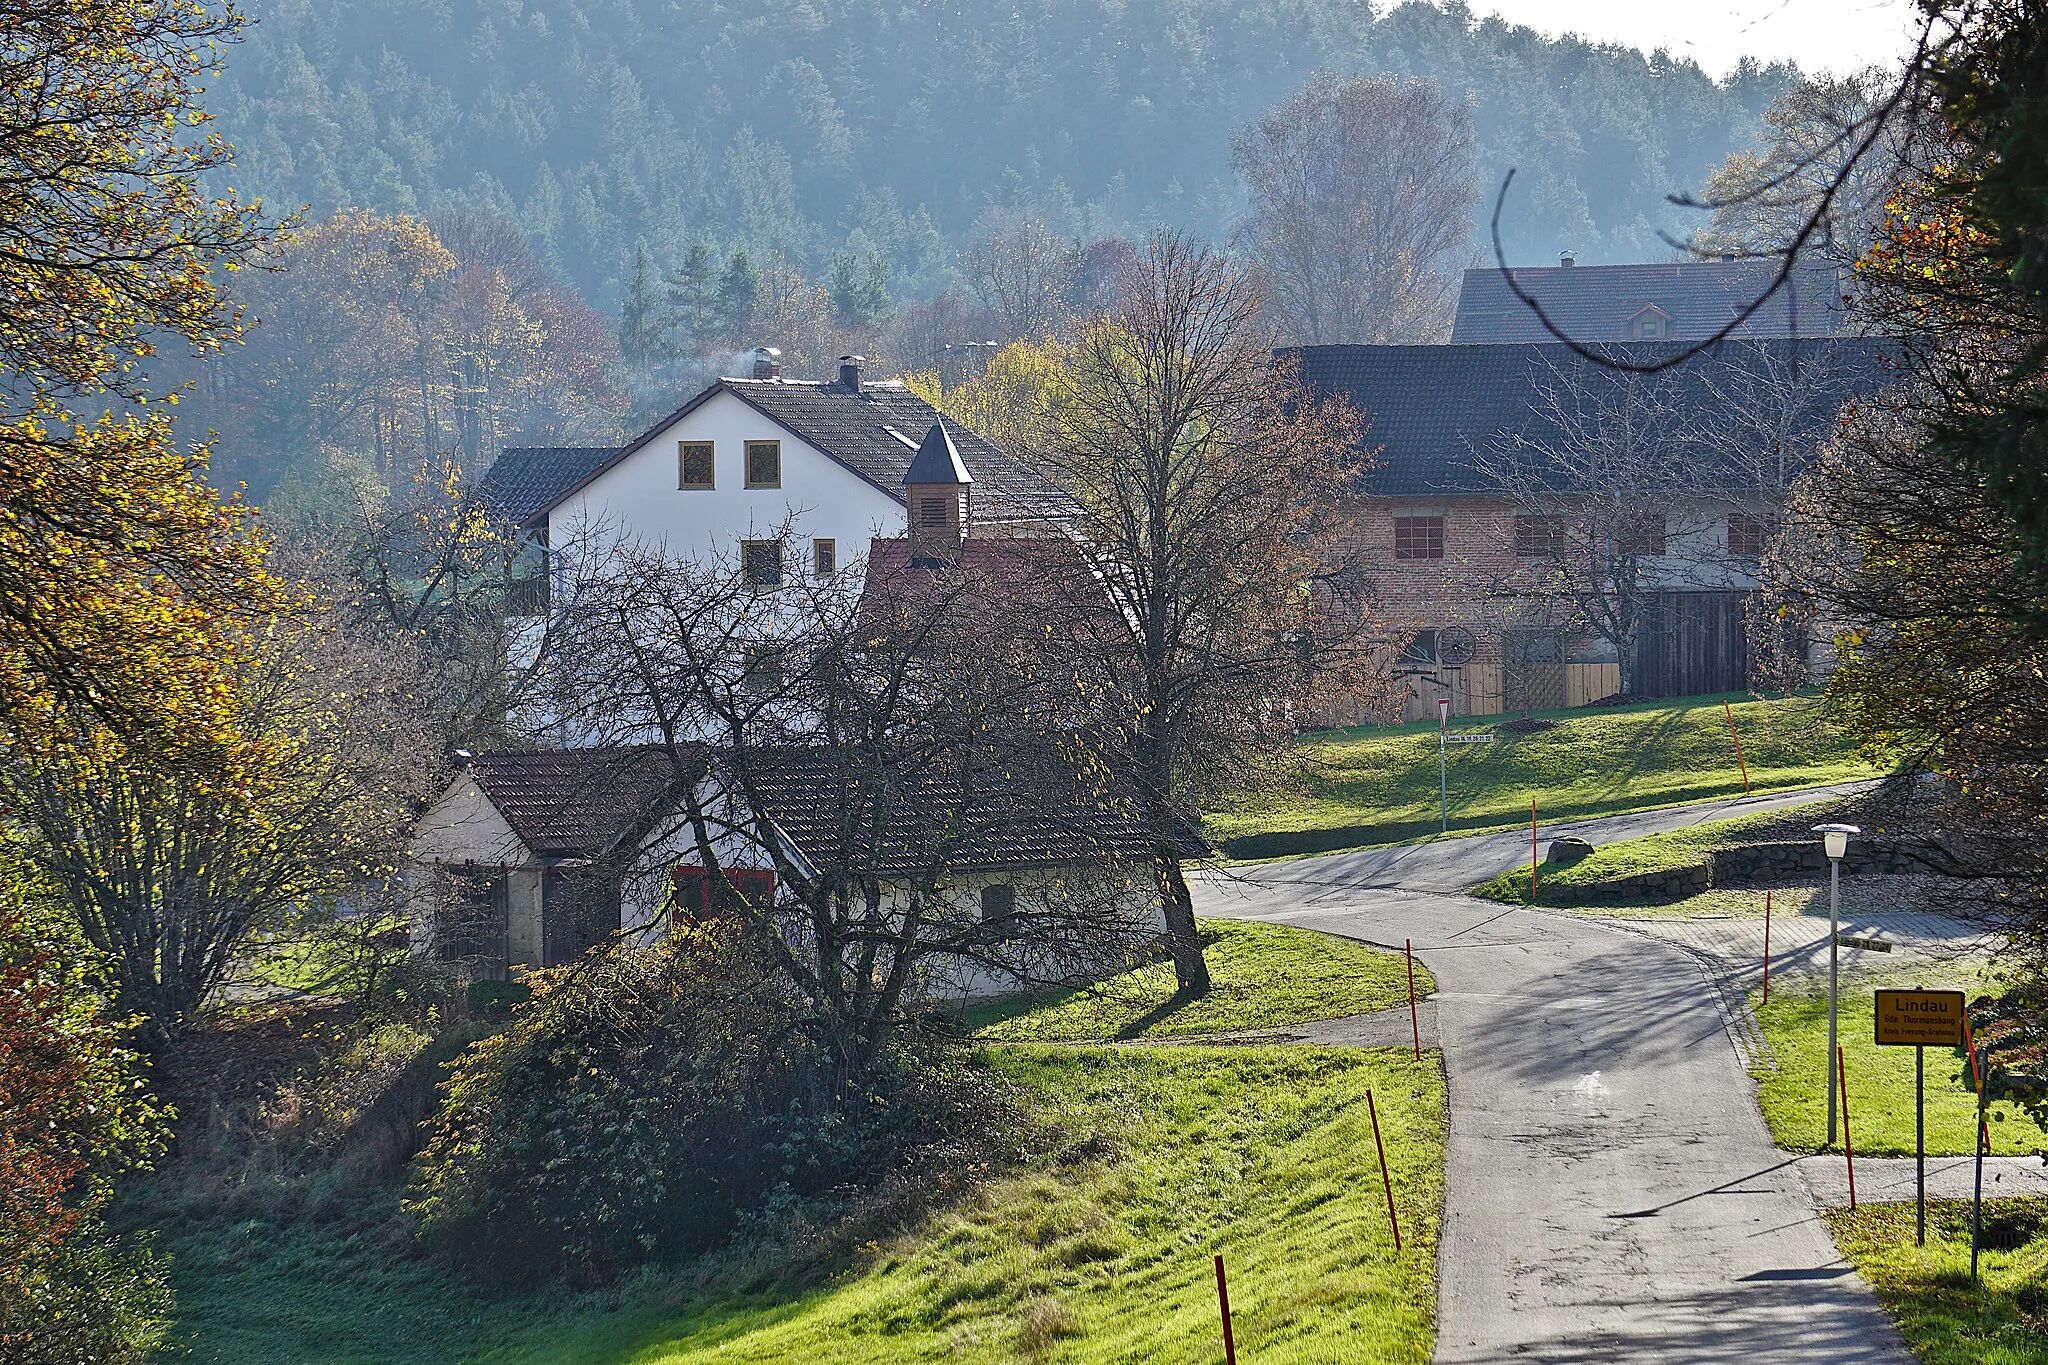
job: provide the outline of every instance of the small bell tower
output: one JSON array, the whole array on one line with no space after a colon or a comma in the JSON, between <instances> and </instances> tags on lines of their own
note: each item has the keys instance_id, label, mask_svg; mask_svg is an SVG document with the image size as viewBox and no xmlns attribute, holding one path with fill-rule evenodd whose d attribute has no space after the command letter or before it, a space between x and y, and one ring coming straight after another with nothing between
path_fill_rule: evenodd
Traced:
<instances>
[{"instance_id":1,"label":"small bell tower","mask_svg":"<svg viewBox=\"0 0 2048 1365\"><path fill-rule=\"evenodd\" d=\"M927 432L904 477L911 560L915 566L934 568L958 564L969 522L970 494L973 480L941 418Z\"/></svg>"}]
</instances>

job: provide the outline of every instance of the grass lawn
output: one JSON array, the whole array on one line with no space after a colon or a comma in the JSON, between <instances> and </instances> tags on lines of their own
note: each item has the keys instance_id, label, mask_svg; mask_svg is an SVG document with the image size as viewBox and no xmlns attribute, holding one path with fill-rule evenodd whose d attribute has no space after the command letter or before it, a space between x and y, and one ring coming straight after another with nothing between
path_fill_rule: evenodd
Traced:
<instances>
[{"instance_id":1,"label":"grass lawn","mask_svg":"<svg viewBox=\"0 0 2048 1365\"><path fill-rule=\"evenodd\" d=\"M1583 817L1742 794L1743 786L1719 696L1612 708L1539 713L1554 726L1526 736L1497 731L1494 743L1452 745L1448 752L1450 823L1455 830L1526 824L1532 795L1545 818ZM1276 797L1263 796L1209 817L1205 831L1232 858L1256 858L1400 841L1437 832L1439 816L1439 759L1434 721L1326 732L1303 738L1313 774L1302 789ZM1823 720L1817 697L1767 699L1730 695L1752 790L1762 792L1876 776L1844 735ZM1453 730L1486 730L1492 723L1458 720Z\"/></svg>"},{"instance_id":2,"label":"grass lawn","mask_svg":"<svg viewBox=\"0 0 2048 1365\"><path fill-rule=\"evenodd\" d=\"M1563 867L1543 866L1538 896L1554 891L1565 901L1572 901L1574 892L1640 873L1661 871L1701 862L1713 848L1740 844L1783 822L1793 806L1748 816L1705 822L1666 832L1601 845L1578 863ZM1530 873L1526 865L1472 888L1473 896L1516 904L1529 903ZM1867 770L1858 776L1873 775Z\"/></svg>"},{"instance_id":3,"label":"grass lawn","mask_svg":"<svg viewBox=\"0 0 2048 1365\"><path fill-rule=\"evenodd\" d=\"M1433 1345L1435 1243L1441 1208L1445 1094L1434 1058L1419 1063L1399 1051L1276 1047L1138 1049L1009 1047L986 1048L978 1062L1011 1078L1070 1144L989 1182L969 1201L812 1273L792 1274L731 1254L640 1276L600 1292L493 1296L389 1247L357 1245L312 1223L286 1231L259 1225L163 1237L181 1299L181 1331L194 1362L493 1362L497 1365L646 1365L703 1361L1003 1361L1142 1362L1221 1358L1210 1256L1227 1257L1237 1342L1248 1360L1426 1362ZM1375 1091L1394 1172L1406 1250L1395 1253L1371 1160L1366 1088Z\"/></svg>"},{"instance_id":4,"label":"grass lawn","mask_svg":"<svg viewBox=\"0 0 2048 1365\"><path fill-rule=\"evenodd\" d=\"M1790 1151L1816 1151L1822 1148L1826 1119L1826 995L1822 991L1776 989L1766 1006L1752 997L1752 1007L1775 1056L1777 1071L1758 1073L1760 1107L1778 1145ZM1914 1048L1876 1046L1873 1041L1874 1007L1871 982L1844 980L1837 1023L1848 1083L1852 1138L1858 1155L1911 1155L1914 1150ZM1976 1102L1967 1082L1967 1061L1960 1049L1929 1049L1926 1055L1927 1151L1939 1155L1970 1155ZM1989 1105L1992 1150L2003 1155L2048 1151L2048 1138L2023 1111L2006 1101ZM1974 976L1954 981L1931 974L1926 984L1974 990Z\"/></svg>"},{"instance_id":5,"label":"grass lawn","mask_svg":"<svg viewBox=\"0 0 2048 1365\"><path fill-rule=\"evenodd\" d=\"M961 1023L982 1040L1016 1042L1066 1042L1105 1039L1182 1037L1235 1030L1277 1027L1356 1014L1406 1004L1408 987L1404 957L1345 939L1292 927L1223 920L1202 920L1199 925L1213 979L1213 991L1198 1000L1177 1000L1171 962L1156 963L1112 977L1086 990L1053 992L1028 999L978 1007L963 1014ZM1435 983L1418 963L1415 978L1418 997L1432 993Z\"/></svg>"},{"instance_id":6,"label":"grass lawn","mask_svg":"<svg viewBox=\"0 0 2048 1365\"><path fill-rule=\"evenodd\" d=\"M1855 1211L1835 1210L1825 1215L1839 1247L1874 1288L1923 1365L2048 1365L2048 1200L1986 1200L1983 1212L1986 1250L1981 1259L1982 1286L1969 1280L1970 1204L1962 1201L1930 1202L1927 1246L1915 1246L1915 1208L1910 1204L1867 1205Z\"/></svg>"}]
</instances>

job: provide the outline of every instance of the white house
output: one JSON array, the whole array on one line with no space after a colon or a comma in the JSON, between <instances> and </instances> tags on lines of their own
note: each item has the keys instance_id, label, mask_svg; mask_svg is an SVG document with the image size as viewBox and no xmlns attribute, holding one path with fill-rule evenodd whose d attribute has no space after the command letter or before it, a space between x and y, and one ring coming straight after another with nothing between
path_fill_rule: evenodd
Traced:
<instances>
[{"instance_id":1,"label":"white house","mask_svg":"<svg viewBox=\"0 0 2048 1365\"><path fill-rule=\"evenodd\" d=\"M728 557L765 583L796 573L834 579L858 565L872 537L903 535L916 490L905 484L920 449L936 433L962 486L930 491L957 496L961 529L984 535L1034 534L1064 519L1067 504L1058 492L976 433L941 420L937 411L898 381L865 381L859 357L843 357L835 380L810 381L783 378L775 352L762 348L749 378L720 378L623 448L506 449L483 480L481 492L500 514L525 528L561 562L571 543L600 557L609 544L629 543L682 558ZM528 609L545 611L536 593Z\"/></svg>"}]
</instances>

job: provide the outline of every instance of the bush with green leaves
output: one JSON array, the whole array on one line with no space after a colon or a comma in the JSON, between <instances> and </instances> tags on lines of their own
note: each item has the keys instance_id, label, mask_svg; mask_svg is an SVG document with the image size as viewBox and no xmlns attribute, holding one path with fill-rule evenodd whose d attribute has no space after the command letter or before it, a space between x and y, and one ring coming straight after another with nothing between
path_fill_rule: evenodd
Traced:
<instances>
[{"instance_id":1,"label":"bush with green leaves","mask_svg":"<svg viewBox=\"0 0 2048 1365\"><path fill-rule=\"evenodd\" d=\"M117 1174L149 1163L162 1149L166 1114L144 1091L124 1028L111 1018L88 965L91 955L71 925L10 885L0 892L0 1359L15 1365L118 1365L147 1359L166 1333L171 1297L161 1266L139 1239L113 1239L101 1219ZM16 869L0 857L0 880L13 881Z\"/></svg>"},{"instance_id":2,"label":"bush with green leaves","mask_svg":"<svg viewBox=\"0 0 2048 1365\"><path fill-rule=\"evenodd\" d=\"M683 929L660 947L612 946L532 978L533 1000L515 1008L508 1028L470 1047L456 1063L408 1205L429 1241L461 1261L497 1277L527 1283L559 1275L579 1285L600 1281L638 1262L713 1248L742 1225L844 1184L885 1174L920 1147L970 1130L974 1107L941 1073L898 1050L863 1075L835 1068L807 1010L735 925Z\"/></svg>"}]
</instances>

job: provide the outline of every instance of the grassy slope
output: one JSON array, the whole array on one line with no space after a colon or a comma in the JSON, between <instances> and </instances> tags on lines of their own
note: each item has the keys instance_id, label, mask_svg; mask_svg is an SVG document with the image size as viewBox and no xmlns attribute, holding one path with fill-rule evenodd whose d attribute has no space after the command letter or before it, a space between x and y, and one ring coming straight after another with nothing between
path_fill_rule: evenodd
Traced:
<instances>
[{"instance_id":1,"label":"grassy slope","mask_svg":"<svg viewBox=\"0 0 2048 1365\"><path fill-rule=\"evenodd\" d=\"M1615 708L1541 713L1557 725L1524 737L1503 733L1491 744L1453 745L1449 751L1450 818L1453 828L1481 828L1526 822L1531 796L1547 818L1577 817L1742 794L1743 787L1719 697ZM1212 815L1205 830L1234 856L1257 857L1289 851L1280 839L1251 837L1305 831L1328 831L1323 848L1391 841L1432 832L1439 817L1438 746L1433 722L1326 733L1304 741L1316 772L1304 789ZM1753 791L1779 790L1873 776L1846 738L1822 720L1817 698L1756 699L1730 697ZM1457 730L1488 728L1460 721Z\"/></svg>"},{"instance_id":2,"label":"grassy slope","mask_svg":"<svg viewBox=\"0 0 2048 1365\"><path fill-rule=\"evenodd\" d=\"M1826 995L1822 992L1778 990L1768 1004L1751 1003L1776 1059L1777 1070L1758 1073L1760 1107L1779 1147L1797 1151L1820 1151L1826 1131ZM1873 1041L1874 1001L1869 981L1845 984L1839 1001L1838 1030L1848 1082L1852 1140L1859 1155L1910 1155L1914 1150L1914 1048L1877 1046ZM1927 1151L1934 1155L1971 1154L1975 1099L1967 1083L1967 1062L1960 1049L1929 1049L1926 1056ZM2005 1155L2048 1151L2048 1138L2023 1111L2005 1101L1989 1105L1992 1151ZM1973 981L1930 978L1926 984L1971 988Z\"/></svg>"},{"instance_id":3,"label":"grassy slope","mask_svg":"<svg viewBox=\"0 0 2048 1365\"><path fill-rule=\"evenodd\" d=\"M1001 1049L993 1063L1120 1148L1117 1156L998 1181L979 1201L870 1251L833 1281L790 1300L771 1293L718 1301L675 1315L664 1307L598 1324L560 1323L511 1343L488 1358L505 1365L806 1360L871 1364L930 1360L1124 1362L1203 1359L1220 1354L1211 1255L1226 1256L1239 1349L1264 1362L1427 1361L1432 1347L1434 1242L1440 1213L1443 1092L1433 1064L1386 1052L1261 1047L1221 1049ZM1376 1183L1360 1178L1357 1154L1372 1142L1363 1103L1366 1086L1377 1091L1401 1197L1405 1251L1395 1254Z\"/></svg>"},{"instance_id":4,"label":"grassy slope","mask_svg":"<svg viewBox=\"0 0 2048 1365\"><path fill-rule=\"evenodd\" d=\"M1789 806L1761 814L1701 823L1666 832L1597 846L1592 854L1570 867L1542 867L1539 892L1546 887L1566 891L1641 873L1670 869L1701 861L1712 848L1743 843L1750 835L1784 821ZM1474 887L1472 895L1517 904L1529 903L1530 870L1525 866Z\"/></svg>"},{"instance_id":5,"label":"grassy slope","mask_svg":"<svg viewBox=\"0 0 2048 1365\"><path fill-rule=\"evenodd\" d=\"M431 1262L323 1223L222 1225L203 1216L163 1229L180 1297L180 1328L194 1362L424 1365L483 1359L505 1365L810 1358L826 1361L995 1360L1147 1361L1217 1354L1210 1255L1228 1257L1239 1343L1266 1361L1427 1360L1434 1334L1434 1239L1442 1202L1444 1094L1438 1067L1392 1050L1358 1051L1293 1047L1067 1048L993 1046L978 1061L1011 1077L1053 1131L1073 1135L1068 1159L1041 1158L989 1184L975 1200L861 1252L825 1278L775 1262L726 1255L646 1273L600 1292L495 1295ZM1215 923L1211 960L1220 996L1207 1028L1327 1017L1406 999L1401 959L1308 931ZM1394 1255L1377 1189L1359 1158L1372 1140L1362 1093L1374 1089L1397 1180L1406 1252ZM1095 1001L1046 1003L1042 1026L1012 1013L1017 1033L1061 1037L1101 1022ZM1149 1010L1141 971L1125 1006ZM1170 1015L1174 1031L1193 1032L1202 1014Z\"/></svg>"},{"instance_id":6,"label":"grassy slope","mask_svg":"<svg viewBox=\"0 0 2048 1365\"><path fill-rule=\"evenodd\" d=\"M1276 1027L1367 1012L1406 1004L1408 986L1403 958L1345 939L1294 928L1250 922L1203 920L1200 925L1215 986L1207 996L1191 1001L1175 1000L1173 967L1165 961L1112 977L1086 990L1056 992L1026 1000L978 1007L964 1014L962 1023L984 1041L1063 1042L1116 1038L1177 1037L1234 1030ZM1418 996L1434 991L1434 982L1419 964L1415 976Z\"/></svg>"},{"instance_id":7,"label":"grassy slope","mask_svg":"<svg viewBox=\"0 0 2048 1365\"><path fill-rule=\"evenodd\" d=\"M1985 1210L1986 1243L1995 1248L1982 1254L1982 1286L1969 1282L1970 1206L1962 1201L1929 1202L1928 1245L1915 1246L1915 1213L1912 1204L1867 1205L1855 1211L1835 1210L1825 1215L1839 1246L1879 1295L1923 1365L2048 1365L2048 1207L2038 1200L1986 1201Z\"/></svg>"}]
</instances>

